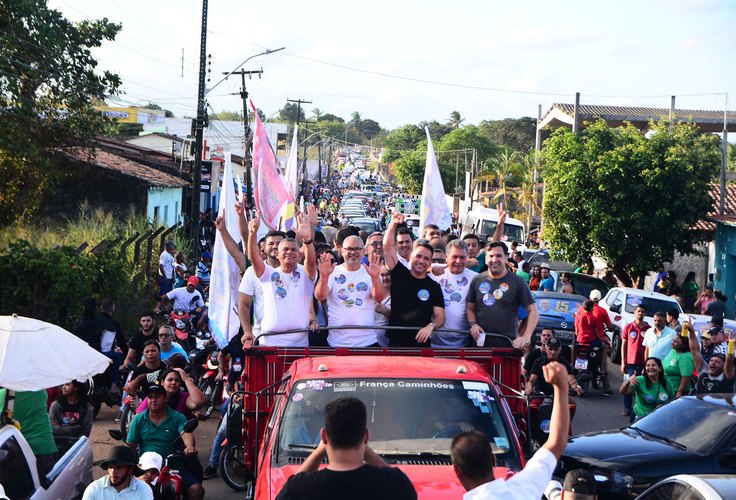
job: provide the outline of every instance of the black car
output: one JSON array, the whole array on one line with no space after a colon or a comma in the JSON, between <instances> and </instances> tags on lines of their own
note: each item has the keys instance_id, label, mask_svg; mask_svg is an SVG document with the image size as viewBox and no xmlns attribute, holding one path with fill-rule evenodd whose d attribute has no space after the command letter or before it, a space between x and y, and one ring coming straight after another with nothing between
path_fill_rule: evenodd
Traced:
<instances>
[{"instance_id":1,"label":"black car","mask_svg":"<svg viewBox=\"0 0 736 500\"><path fill-rule=\"evenodd\" d=\"M540 343L540 334L543 328L552 328L563 345L563 354L569 355L569 349L567 348L572 342L575 337L575 326L574 328L575 314L583 303L586 298L580 295L555 292L548 292L532 291L534 296L537 309L539 313L539 319L534 332L534 341L538 346Z\"/></svg>"},{"instance_id":2,"label":"black car","mask_svg":"<svg viewBox=\"0 0 736 500\"><path fill-rule=\"evenodd\" d=\"M621 499L634 498L659 480L677 474L736 474L736 407L734 403L734 394L713 394L681 397L658 408L650 414L627 427L621 429L591 433L571 438L559 463L554 476L562 480L568 471L581 468L590 470L596 477L599 499Z\"/></svg>"}]
</instances>

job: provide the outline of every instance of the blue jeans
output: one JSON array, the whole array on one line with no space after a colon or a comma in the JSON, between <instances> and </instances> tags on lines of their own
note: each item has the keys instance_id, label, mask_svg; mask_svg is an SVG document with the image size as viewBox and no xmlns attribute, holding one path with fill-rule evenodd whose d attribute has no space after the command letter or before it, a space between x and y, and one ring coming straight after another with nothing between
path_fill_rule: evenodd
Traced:
<instances>
[{"instance_id":1,"label":"blue jeans","mask_svg":"<svg viewBox=\"0 0 736 500\"><path fill-rule=\"evenodd\" d=\"M638 375L642 374L644 366L636 364L627 364L625 367L625 373L629 378L633 375ZM633 394L628 394L624 396L624 407L627 413L633 416Z\"/></svg>"},{"instance_id":2,"label":"blue jeans","mask_svg":"<svg viewBox=\"0 0 736 500\"><path fill-rule=\"evenodd\" d=\"M223 411L223 418L218 428L216 435L214 439L210 456L208 463L208 466L216 470L218 467L220 455L223 449L222 444L226 437L227 433L227 409L230 399L228 399L222 406L221 411Z\"/></svg>"}]
</instances>

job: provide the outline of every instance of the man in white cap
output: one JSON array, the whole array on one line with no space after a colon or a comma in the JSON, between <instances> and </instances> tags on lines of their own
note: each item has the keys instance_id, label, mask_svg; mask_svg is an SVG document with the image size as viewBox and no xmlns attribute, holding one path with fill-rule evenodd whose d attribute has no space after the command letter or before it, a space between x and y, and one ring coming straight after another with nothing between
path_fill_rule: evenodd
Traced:
<instances>
[{"instance_id":1,"label":"man in white cap","mask_svg":"<svg viewBox=\"0 0 736 500\"><path fill-rule=\"evenodd\" d=\"M163 463L163 459L160 454L150 451L142 454L140 457L138 465L138 469L140 469L140 475L137 477L151 486L151 490L155 490Z\"/></svg>"}]
</instances>

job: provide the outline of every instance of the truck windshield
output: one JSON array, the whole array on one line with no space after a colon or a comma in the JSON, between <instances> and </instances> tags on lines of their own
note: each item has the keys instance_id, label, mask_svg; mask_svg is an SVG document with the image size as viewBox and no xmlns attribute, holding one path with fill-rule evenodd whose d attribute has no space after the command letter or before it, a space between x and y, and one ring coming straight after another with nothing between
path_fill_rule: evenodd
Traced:
<instances>
[{"instance_id":1,"label":"truck windshield","mask_svg":"<svg viewBox=\"0 0 736 500\"><path fill-rule=\"evenodd\" d=\"M510 240L519 243L524 243L523 231L523 227L509 224L510 223L504 223L504 235ZM495 231L497 225L496 221L485 220L481 222L480 233L487 237L491 237Z\"/></svg>"},{"instance_id":2,"label":"truck windshield","mask_svg":"<svg viewBox=\"0 0 736 500\"><path fill-rule=\"evenodd\" d=\"M411 379L334 379L301 381L292 388L279 432L279 456L305 456L319 441L319 433L324 424L324 408L332 400L346 396L358 398L366 405L368 427L370 431L370 445L377 453L388 457L428 455L449 457L451 440L464 430L476 430L486 435L492 446L497 465L518 469L520 463L512 432L501 405L487 383L453 380Z\"/></svg>"}]
</instances>

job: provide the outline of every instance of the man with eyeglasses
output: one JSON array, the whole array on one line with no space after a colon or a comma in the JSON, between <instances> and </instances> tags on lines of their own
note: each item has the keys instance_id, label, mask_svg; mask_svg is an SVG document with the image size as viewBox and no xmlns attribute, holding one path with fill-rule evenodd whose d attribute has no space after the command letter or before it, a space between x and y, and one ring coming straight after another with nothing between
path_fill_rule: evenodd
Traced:
<instances>
[{"instance_id":1,"label":"man with eyeglasses","mask_svg":"<svg viewBox=\"0 0 736 500\"><path fill-rule=\"evenodd\" d=\"M444 300L440 286L428 276L434 250L427 240L421 239L416 242L409 261L410 265L409 269L399 262L395 241L397 226L405 222L405 215L398 213L392 219L383 241L385 264L391 273L392 285L392 311L388 326L416 327L419 331L395 330L389 329L387 333L391 347L428 347L432 331L443 326L445 319Z\"/></svg>"},{"instance_id":2,"label":"man with eyeglasses","mask_svg":"<svg viewBox=\"0 0 736 500\"><path fill-rule=\"evenodd\" d=\"M330 326L356 325L368 326L373 324L375 304L381 302L388 294L380 281L380 255L376 252L369 253L370 265L361 263L365 249L359 236L350 236L344 240L341 251L345 263L338 266L329 252L321 254L318 264L319 275L314 294L318 301L327 300L328 322ZM327 341L331 347L379 347L376 329L363 330L352 329L330 329Z\"/></svg>"},{"instance_id":3,"label":"man with eyeglasses","mask_svg":"<svg viewBox=\"0 0 736 500\"><path fill-rule=\"evenodd\" d=\"M552 336L546 341L546 355L540 358L536 361L531 369L528 381L526 382L525 394L529 395L535 390L546 395L553 395L554 392L551 384L545 380L543 367L552 362L560 363L565 368L569 387L579 396L583 394L584 390L577 382L573 374L574 372L571 365L565 359L560 356L561 348L560 340L556 337Z\"/></svg>"},{"instance_id":4,"label":"man with eyeglasses","mask_svg":"<svg viewBox=\"0 0 736 500\"><path fill-rule=\"evenodd\" d=\"M365 248L365 255L362 259L362 263L368 265L370 264L373 255L378 255L379 263L383 262L383 233L379 232L374 232L367 238Z\"/></svg>"},{"instance_id":5,"label":"man with eyeglasses","mask_svg":"<svg viewBox=\"0 0 736 500\"><path fill-rule=\"evenodd\" d=\"M166 361L167 359L175 354L180 354L187 358L188 358L187 354L183 348L178 343L173 341L174 333L174 329L169 325L162 325L159 329L158 338L160 349L161 361Z\"/></svg>"}]
</instances>

